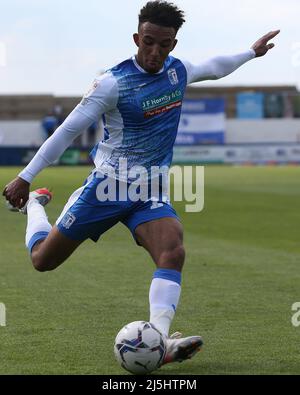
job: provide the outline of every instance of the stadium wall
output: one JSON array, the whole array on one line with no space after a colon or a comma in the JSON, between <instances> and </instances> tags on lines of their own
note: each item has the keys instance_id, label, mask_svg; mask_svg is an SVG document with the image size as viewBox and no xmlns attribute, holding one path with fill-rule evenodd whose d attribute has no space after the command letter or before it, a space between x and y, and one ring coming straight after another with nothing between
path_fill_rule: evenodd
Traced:
<instances>
[{"instance_id":1,"label":"stadium wall","mask_svg":"<svg viewBox=\"0 0 300 395\"><path fill-rule=\"evenodd\" d=\"M289 119L286 118L282 119L274 119L252 120L226 119L226 128L225 139L226 144L246 144L263 143L261 144L270 143L300 143L300 119Z\"/></svg>"},{"instance_id":2,"label":"stadium wall","mask_svg":"<svg viewBox=\"0 0 300 395\"><path fill-rule=\"evenodd\" d=\"M40 121L32 120L16 120L12 121L0 121L0 147L10 146L23 147L38 147L42 145L46 138L45 132L44 132ZM101 127L98 132L97 137L98 141L102 138L103 132ZM83 145L85 145L85 137L83 134Z\"/></svg>"},{"instance_id":3,"label":"stadium wall","mask_svg":"<svg viewBox=\"0 0 300 395\"><path fill-rule=\"evenodd\" d=\"M0 121L0 147L7 146L40 146L44 141L46 137L42 129L40 122L33 120L21 120L17 121Z\"/></svg>"},{"instance_id":4,"label":"stadium wall","mask_svg":"<svg viewBox=\"0 0 300 395\"><path fill-rule=\"evenodd\" d=\"M248 144L263 143L300 143L300 119L288 119L283 119L246 120L230 119L226 119L226 125L225 140L226 144ZM31 120L17 121L0 121L0 147L8 146L33 147L39 147L46 138L39 121ZM98 140L101 139L102 131L100 130L98 134Z\"/></svg>"},{"instance_id":5,"label":"stadium wall","mask_svg":"<svg viewBox=\"0 0 300 395\"><path fill-rule=\"evenodd\" d=\"M216 146L212 145L203 146L175 146L174 151L173 164L185 164L189 163L198 164L247 164L255 165L300 164L300 144L285 144L240 144L220 145ZM28 164L38 150L38 147L0 147L0 165L23 166ZM83 148L72 147L68 149L54 165L92 165L92 161L89 155L89 149Z\"/></svg>"}]
</instances>

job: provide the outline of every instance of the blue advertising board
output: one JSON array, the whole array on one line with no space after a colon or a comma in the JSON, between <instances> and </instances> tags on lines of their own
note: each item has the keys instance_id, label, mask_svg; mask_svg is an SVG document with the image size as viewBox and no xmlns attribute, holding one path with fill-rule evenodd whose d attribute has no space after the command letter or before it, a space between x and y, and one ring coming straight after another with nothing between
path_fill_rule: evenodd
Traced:
<instances>
[{"instance_id":1,"label":"blue advertising board","mask_svg":"<svg viewBox=\"0 0 300 395\"><path fill-rule=\"evenodd\" d=\"M218 98L216 99L205 99L191 100L193 99L184 100L183 104L181 117L176 141L175 145L192 145L215 144L225 144L225 102L223 98Z\"/></svg>"},{"instance_id":2,"label":"blue advertising board","mask_svg":"<svg viewBox=\"0 0 300 395\"><path fill-rule=\"evenodd\" d=\"M242 119L260 119L264 118L264 93L248 92L243 92L238 94L237 95L237 118Z\"/></svg>"}]
</instances>

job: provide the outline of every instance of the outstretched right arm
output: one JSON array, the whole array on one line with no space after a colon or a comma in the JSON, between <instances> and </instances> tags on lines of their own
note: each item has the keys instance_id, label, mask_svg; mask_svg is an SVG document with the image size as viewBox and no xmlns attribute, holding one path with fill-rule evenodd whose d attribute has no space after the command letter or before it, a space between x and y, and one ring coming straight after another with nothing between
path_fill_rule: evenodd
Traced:
<instances>
[{"instance_id":1,"label":"outstretched right arm","mask_svg":"<svg viewBox=\"0 0 300 395\"><path fill-rule=\"evenodd\" d=\"M40 148L34 157L24 170L20 173L17 178L10 182L4 189L3 194L12 205L19 208L23 207L28 199L30 184L36 175L42 170L57 160L68 147L72 144L73 140L81 134L94 122L99 120L101 115L111 109L116 105L117 95L115 80L110 74L106 74L95 81L92 89L83 99L71 113L59 128L55 132Z\"/></svg>"}]
</instances>

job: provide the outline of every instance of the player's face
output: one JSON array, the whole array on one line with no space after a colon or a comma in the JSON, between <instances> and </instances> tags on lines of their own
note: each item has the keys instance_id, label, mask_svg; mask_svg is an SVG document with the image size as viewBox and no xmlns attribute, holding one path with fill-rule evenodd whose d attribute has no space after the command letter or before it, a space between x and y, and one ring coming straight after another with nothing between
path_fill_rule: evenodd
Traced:
<instances>
[{"instance_id":1,"label":"player's face","mask_svg":"<svg viewBox=\"0 0 300 395\"><path fill-rule=\"evenodd\" d=\"M163 66L164 62L177 43L175 29L171 27L165 27L156 25L149 22L145 22L139 26L139 33L134 34L134 40L139 49L138 48L137 60L140 66L146 71L150 73L156 73L160 71Z\"/></svg>"}]
</instances>

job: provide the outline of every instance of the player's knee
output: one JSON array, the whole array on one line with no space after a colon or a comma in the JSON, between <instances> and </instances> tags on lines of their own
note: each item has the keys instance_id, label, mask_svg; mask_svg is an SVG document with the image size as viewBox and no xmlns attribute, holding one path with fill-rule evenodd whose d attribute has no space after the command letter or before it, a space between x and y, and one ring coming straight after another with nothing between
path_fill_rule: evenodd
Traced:
<instances>
[{"instance_id":1,"label":"player's knee","mask_svg":"<svg viewBox=\"0 0 300 395\"><path fill-rule=\"evenodd\" d=\"M41 272L45 272L53 270L58 266L54 264L56 263L51 261L51 260L41 257L37 254L32 254L31 258L32 260L33 267L38 271Z\"/></svg>"},{"instance_id":2,"label":"player's knee","mask_svg":"<svg viewBox=\"0 0 300 395\"><path fill-rule=\"evenodd\" d=\"M52 270L53 270L51 265L49 265L49 263L45 261L33 260L32 259L33 267L39 272L46 272Z\"/></svg>"},{"instance_id":3,"label":"player's knee","mask_svg":"<svg viewBox=\"0 0 300 395\"><path fill-rule=\"evenodd\" d=\"M164 251L161 255L158 262L158 266L161 267L168 267L168 268L176 270L181 271L183 267L185 258L185 250L183 245L179 245L174 248L169 250Z\"/></svg>"}]
</instances>

